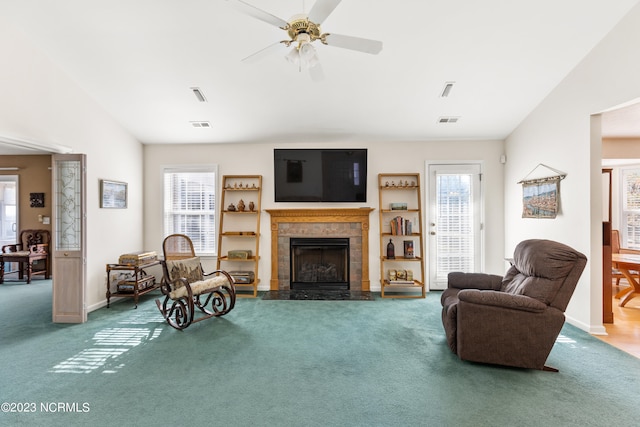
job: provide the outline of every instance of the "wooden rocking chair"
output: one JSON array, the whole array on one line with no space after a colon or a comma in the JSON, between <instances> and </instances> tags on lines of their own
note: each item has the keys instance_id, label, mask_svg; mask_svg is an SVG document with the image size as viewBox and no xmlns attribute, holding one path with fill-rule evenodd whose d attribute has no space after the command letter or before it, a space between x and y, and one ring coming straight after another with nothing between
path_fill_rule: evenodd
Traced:
<instances>
[{"instance_id":1,"label":"wooden rocking chair","mask_svg":"<svg viewBox=\"0 0 640 427\"><path fill-rule=\"evenodd\" d=\"M183 330L193 323L213 317L225 315L234 308L236 297L235 285L233 279L226 271L218 270L205 274L199 259L195 254L192 242L188 236L181 234L174 234L165 238L163 245L164 259L161 263L163 268L163 276L160 289L165 296L164 301L156 300L158 308L165 319L171 326L179 330ZM195 313L196 308L203 314L196 318Z\"/></svg>"}]
</instances>

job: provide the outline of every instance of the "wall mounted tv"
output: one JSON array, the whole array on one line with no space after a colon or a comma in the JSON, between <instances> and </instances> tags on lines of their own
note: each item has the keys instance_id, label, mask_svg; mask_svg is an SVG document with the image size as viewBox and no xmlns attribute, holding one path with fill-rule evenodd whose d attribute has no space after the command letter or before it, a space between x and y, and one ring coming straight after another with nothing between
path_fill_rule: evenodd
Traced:
<instances>
[{"instance_id":1,"label":"wall mounted tv","mask_svg":"<svg viewBox=\"0 0 640 427\"><path fill-rule=\"evenodd\" d=\"M367 183L367 149L274 149L274 166L275 202L366 202Z\"/></svg>"}]
</instances>

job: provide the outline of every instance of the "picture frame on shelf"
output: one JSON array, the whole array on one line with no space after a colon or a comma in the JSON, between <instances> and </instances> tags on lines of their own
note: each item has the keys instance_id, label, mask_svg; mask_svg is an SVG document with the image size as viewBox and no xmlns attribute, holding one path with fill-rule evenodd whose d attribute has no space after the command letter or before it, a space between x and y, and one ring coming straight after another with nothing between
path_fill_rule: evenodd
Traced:
<instances>
[{"instance_id":1,"label":"picture frame on shelf","mask_svg":"<svg viewBox=\"0 0 640 427\"><path fill-rule=\"evenodd\" d=\"M414 248L414 244L413 240L405 240L403 241L404 253L404 257L407 258L415 258Z\"/></svg>"},{"instance_id":2,"label":"picture frame on shelf","mask_svg":"<svg viewBox=\"0 0 640 427\"><path fill-rule=\"evenodd\" d=\"M390 204L390 209L393 210L407 210L407 203L399 202L393 202L391 203Z\"/></svg>"},{"instance_id":3,"label":"picture frame on shelf","mask_svg":"<svg viewBox=\"0 0 640 427\"><path fill-rule=\"evenodd\" d=\"M125 182L106 180L102 179L100 182L100 208L126 209L128 201L128 184Z\"/></svg>"}]
</instances>

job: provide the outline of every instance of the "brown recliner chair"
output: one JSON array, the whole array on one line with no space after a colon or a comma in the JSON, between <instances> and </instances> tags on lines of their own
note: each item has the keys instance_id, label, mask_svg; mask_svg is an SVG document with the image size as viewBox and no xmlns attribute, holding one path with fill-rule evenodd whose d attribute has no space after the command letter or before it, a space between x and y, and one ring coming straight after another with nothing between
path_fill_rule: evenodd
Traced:
<instances>
[{"instance_id":1,"label":"brown recliner chair","mask_svg":"<svg viewBox=\"0 0 640 427\"><path fill-rule=\"evenodd\" d=\"M504 277L480 273L450 273L448 277L448 289L441 295L443 324L450 349L462 360L524 368L557 371L544 365L565 320L564 312L587 262L586 256L563 244L548 240L535 240L522 241L516 247L512 266Z\"/></svg>"}]
</instances>

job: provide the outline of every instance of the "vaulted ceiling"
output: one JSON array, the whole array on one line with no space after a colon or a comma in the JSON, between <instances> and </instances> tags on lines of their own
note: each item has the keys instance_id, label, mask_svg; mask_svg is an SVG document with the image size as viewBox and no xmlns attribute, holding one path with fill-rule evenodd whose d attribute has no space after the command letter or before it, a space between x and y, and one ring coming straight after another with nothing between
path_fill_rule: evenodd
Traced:
<instances>
[{"instance_id":1,"label":"vaulted ceiling","mask_svg":"<svg viewBox=\"0 0 640 427\"><path fill-rule=\"evenodd\" d=\"M232 0L24 0L16 1L0 0L1 17L19 28L101 106L139 140L145 144L225 142L342 141L380 141L462 139L504 139L580 61L639 0L561 0L514 1L500 0L402 0L388 1L342 0L321 25L322 31L383 41L383 49L377 56L314 42L325 79L315 83L308 72L283 59L292 47L273 44L288 37L283 30L239 11ZM285 20L299 13L309 13L316 0L244 0L250 4ZM270 45L269 54L242 61L246 57ZM198 87L208 102L199 102L191 90ZM440 97L447 82L454 82L448 97ZM209 122L209 127L195 127L193 122ZM443 117L456 119L454 123L441 123Z\"/></svg>"}]
</instances>

